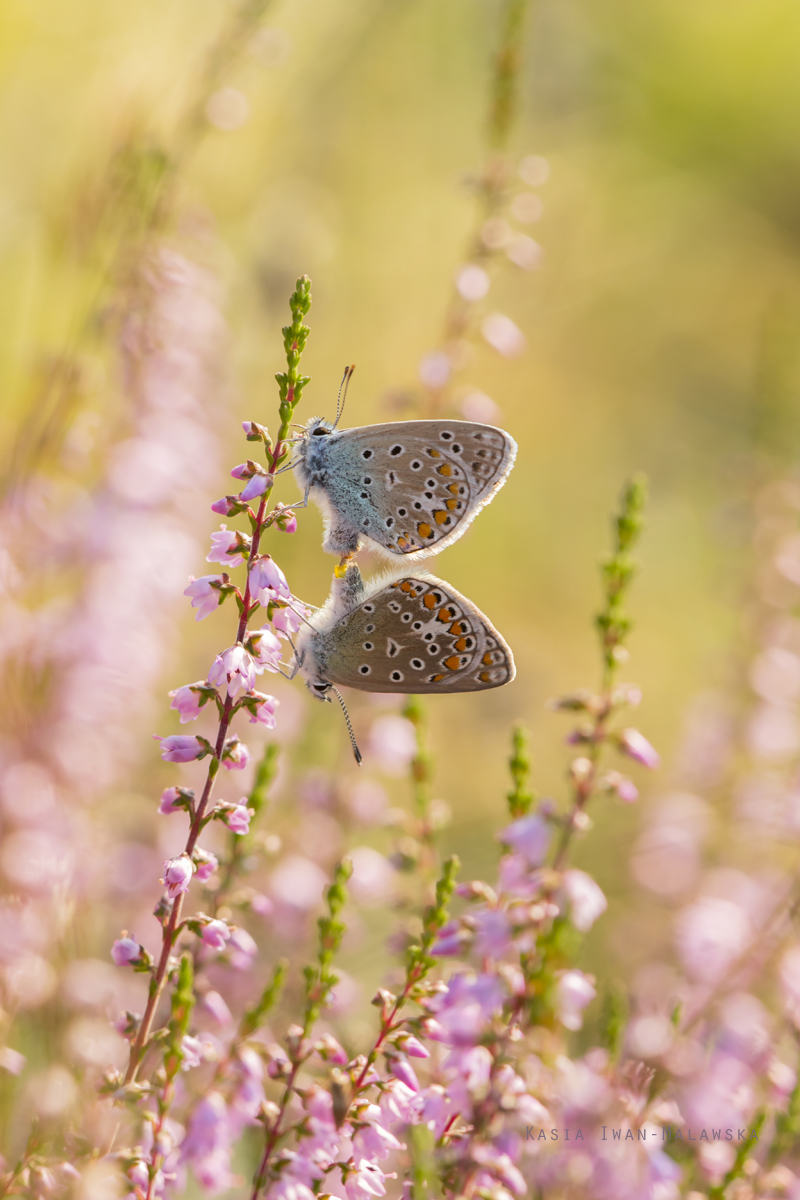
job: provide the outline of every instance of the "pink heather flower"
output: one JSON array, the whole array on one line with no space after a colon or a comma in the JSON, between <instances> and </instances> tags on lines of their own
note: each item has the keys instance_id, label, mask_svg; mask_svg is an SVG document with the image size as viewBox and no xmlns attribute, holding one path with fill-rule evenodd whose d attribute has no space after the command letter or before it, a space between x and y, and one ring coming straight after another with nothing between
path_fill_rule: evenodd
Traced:
<instances>
[{"instance_id":1,"label":"pink heather flower","mask_svg":"<svg viewBox=\"0 0 800 1200\"><path fill-rule=\"evenodd\" d=\"M255 691L250 691L249 696L254 698L255 703L251 706L247 705L250 716L250 723L259 723L269 729L274 729L276 725L275 712L281 702L273 696Z\"/></svg>"},{"instance_id":2,"label":"pink heather flower","mask_svg":"<svg viewBox=\"0 0 800 1200\"><path fill-rule=\"evenodd\" d=\"M173 900L188 889L193 873L191 861L186 853L175 858L164 862L165 874L163 882L167 888L168 895Z\"/></svg>"},{"instance_id":3,"label":"pink heather flower","mask_svg":"<svg viewBox=\"0 0 800 1200\"><path fill-rule=\"evenodd\" d=\"M345 1185L347 1200L367 1200L371 1197L385 1195L386 1191L384 1183L386 1177L383 1171L374 1163L362 1158L356 1165L355 1171L348 1175Z\"/></svg>"},{"instance_id":4,"label":"pink heather flower","mask_svg":"<svg viewBox=\"0 0 800 1200\"><path fill-rule=\"evenodd\" d=\"M212 549L206 557L208 562L218 562L224 565L240 566L244 562L250 547L251 539L245 535L234 531L228 531L224 523L217 532L211 533Z\"/></svg>"},{"instance_id":5,"label":"pink heather flower","mask_svg":"<svg viewBox=\"0 0 800 1200\"><path fill-rule=\"evenodd\" d=\"M202 705L207 704L208 697L204 693L205 681L198 681L192 685L184 685L177 689L172 690L168 694L172 699L170 708L179 712L181 724L198 718Z\"/></svg>"},{"instance_id":6,"label":"pink heather flower","mask_svg":"<svg viewBox=\"0 0 800 1200\"><path fill-rule=\"evenodd\" d=\"M405 1148L394 1135L381 1124L383 1117L380 1108L376 1105L369 1105L366 1110L359 1112L360 1119L369 1122L358 1130L353 1138L354 1157L358 1160L363 1159L373 1160L386 1158L392 1151Z\"/></svg>"},{"instance_id":7,"label":"pink heather flower","mask_svg":"<svg viewBox=\"0 0 800 1200\"><path fill-rule=\"evenodd\" d=\"M224 811L222 819L229 829L235 834L242 836L248 833L252 813L245 803L240 803ZM248 799L244 796L243 800Z\"/></svg>"},{"instance_id":8,"label":"pink heather flower","mask_svg":"<svg viewBox=\"0 0 800 1200\"><path fill-rule=\"evenodd\" d=\"M173 735L162 738L155 735L160 742L161 756L166 761L181 763L192 761L201 758L205 752L205 748L197 737L186 735Z\"/></svg>"},{"instance_id":9,"label":"pink heather flower","mask_svg":"<svg viewBox=\"0 0 800 1200\"><path fill-rule=\"evenodd\" d=\"M794 1024L800 1027L800 946L796 943L785 952L780 962L778 974L785 1008L787 1014Z\"/></svg>"},{"instance_id":10,"label":"pink heather flower","mask_svg":"<svg viewBox=\"0 0 800 1200\"><path fill-rule=\"evenodd\" d=\"M191 1163L198 1180L204 1188L213 1191L227 1190L233 1182L230 1158L231 1136L228 1120L228 1114L224 1099L218 1091L210 1091L204 1095L193 1111L186 1135L180 1147L182 1160Z\"/></svg>"},{"instance_id":11,"label":"pink heather flower","mask_svg":"<svg viewBox=\"0 0 800 1200\"><path fill-rule=\"evenodd\" d=\"M215 583L220 583L224 581L222 575L209 575L198 578L190 576L190 583L183 595L191 597L191 606L198 609L195 620L199 621L211 614L218 607L222 597L222 593L211 585Z\"/></svg>"},{"instance_id":12,"label":"pink heather flower","mask_svg":"<svg viewBox=\"0 0 800 1200\"><path fill-rule=\"evenodd\" d=\"M143 1160L139 1159L128 1168L127 1175L133 1185L146 1190L149 1184L149 1173L148 1166Z\"/></svg>"},{"instance_id":13,"label":"pink heather flower","mask_svg":"<svg viewBox=\"0 0 800 1200\"><path fill-rule=\"evenodd\" d=\"M500 842L509 846L515 851L523 855L531 866L540 866L545 858L551 838L551 828L548 822L538 815L529 815L516 820L497 835Z\"/></svg>"},{"instance_id":14,"label":"pink heather flower","mask_svg":"<svg viewBox=\"0 0 800 1200\"><path fill-rule=\"evenodd\" d=\"M713 982L720 978L742 953L749 942L753 932L750 917L740 905L720 897L702 896L683 911L676 922L676 934L679 951L689 975L695 979Z\"/></svg>"},{"instance_id":15,"label":"pink heather flower","mask_svg":"<svg viewBox=\"0 0 800 1200\"><path fill-rule=\"evenodd\" d=\"M249 480L255 472L255 464L249 460L238 465L231 469L230 473L233 478L240 480Z\"/></svg>"},{"instance_id":16,"label":"pink heather flower","mask_svg":"<svg viewBox=\"0 0 800 1200\"><path fill-rule=\"evenodd\" d=\"M435 995L427 1006L434 1014L443 1031L442 1039L454 1046L473 1046L485 1031L486 1024L490 1017L501 1008L504 998L504 991L500 980L493 974L485 973L480 975L458 974L451 978L446 992Z\"/></svg>"},{"instance_id":17,"label":"pink heather flower","mask_svg":"<svg viewBox=\"0 0 800 1200\"><path fill-rule=\"evenodd\" d=\"M565 1028L575 1031L581 1028L583 1021L583 1011L596 996L596 990L589 978L578 970L570 970L563 973L558 981L557 990L558 1016Z\"/></svg>"},{"instance_id":18,"label":"pink heather flower","mask_svg":"<svg viewBox=\"0 0 800 1200\"><path fill-rule=\"evenodd\" d=\"M294 599L289 606L274 610L272 620L272 627L280 636L289 637L294 636L299 630L308 614L307 606Z\"/></svg>"},{"instance_id":19,"label":"pink heather flower","mask_svg":"<svg viewBox=\"0 0 800 1200\"><path fill-rule=\"evenodd\" d=\"M270 555L262 555L250 569L249 579L251 593L265 608L271 601L280 600L288 601L292 596L285 575L275 562Z\"/></svg>"},{"instance_id":20,"label":"pink heather flower","mask_svg":"<svg viewBox=\"0 0 800 1200\"><path fill-rule=\"evenodd\" d=\"M216 656L208 675L208 683L215 687L227 687L228 695L235 699L241 690L247 691L254 687L256 680L256 668L252 657L244 647L238 643Z\"/></svg>"},{"instance_id":21,"label":"pink heather flower","mask_svg":"<svg viewBox=\"0 0 800 1200\"><path fill-rule=\"evenodd\" d=\"M272 631L269 625L265 626L251 634L249 640L258 670L279 671L282 653L281 643L278 638Z\"/></svg>"},{"instance_id":22,"label":"pink heather flower","mask_svg":"<svg viewBox=\"0 0 800 1200\"><path fill-rule=\"evenodd\" d=\"M224 950L227 943L231 936L231 931L225 921L217 919L213 919L204 925L202 931L202 940L204 944L214 950L219 951Z\"/></svg>"},{"instance_id":23,"label":"pink heather flower","mask_svg":"<svg viewBox=\"0 0 800 1200\"><path fill-rule=\"evenodd\" d=\"M113 943L111 950L111 957L117 966L135 965L139 961L141 954L141 946L134 937L125 934Z\"/></svg>"},{"instance_id":24,"label":"pink heather flower","mask_svg":"<svg viewBox=\"0 0 800 1200\"><path fill-rule=\"evenodd\" d=\"M169 815L176 812L181 811L176 802L181 798L178 787L169 787L162 792L158 812L163 815Z\"/></svg>"},{"instance_id":25,"label":"pink heather flower","mask_svg":"<svg viewBox=\"0 0 800 1200\"><path fill-rule=\"evenodd\" d=\"M618 733L618 744L621 751L631 758L650 769L657 769L660 765L660 756L651 744L637 729L627 728Z\"/></svg>"},{"instance_id":26,"label":"pink heather flower","mask_svg":"<svg viewBox=\"0 0 800 1200\"><path fill-rule=\"evenodd\" d=\"M639 792L635 784L628 778L616 771L609 771L605 777L605 782L609 789L614 792L623 803L634 803L638 801L639 797Z\"/></svg>"},{"instance_id":27,"label":"pink heather flower","mask_svg":"<svg viewBox=\"0 0 800 1200\"><path fill-rule=\"evenodd\" d=\"M224 1027L228 1025L232 1022L233 1018L229 1008L220 993L216 991L208 991L202 995L200 1002L202 1008L204 1008L220 1026Z\"/></svg>"},{"instance_id":28,"label":"pink heather flower","mask_svg":"<svg viewBox=\"0 0 800 1200\"><path fill-rule=\"evenodd\" d=\"M218 868L218 858L211 852L196 848L193 855L196 868L196 877L199 883L206 883L213 874Z\"/></svg>"},{"instance_id":29,"label":"pink heather flower","mask_svg":"<svg viewBox=\"0 0 800 1200\"><path fill-rule=\"evenodd\" d=\"M451 957L461 954L465 940L460 925L457 921L450 921L440 928L437 938L431 950L432 955L439 957Z\"/></svg>"},{"instance_id":30,"label":"pink heather flower","mask_svg":"<svg viewBox=\"0 0 800 1200\"><path fill-rule=\"evenodd\" d=\"M234 769L241 770L247 766L250 760L250 753L246 745L234 737L227 742L224 749L222 762L225 767L230 770Z\"/></svg>"},{"instance_id":31,"label":"pink heather flower","mask_svg":"<svg viewBox=\"0 0 800 1200\"><path fill-rule=\"evenodd\" d=\"M408 1061L402 1057L392 1057L390 1065L391 1073L414 1092L419 1093L421 1089L416 1074Z\"/></svg>"},{"instance_id":32,"label":"pink heather flower","mask_svg":"<svg viewBox=\"0 0 800 1200\"><path fill-rule=\"evenodd\" d=\"M563 880L564 890L569 900L571 921L579 931L586 932L591 928L595 921L607 908L607 901L602 891L593 879L586 873L577 869L570 869L565 872Z\"/></svg>"}]
</instances>

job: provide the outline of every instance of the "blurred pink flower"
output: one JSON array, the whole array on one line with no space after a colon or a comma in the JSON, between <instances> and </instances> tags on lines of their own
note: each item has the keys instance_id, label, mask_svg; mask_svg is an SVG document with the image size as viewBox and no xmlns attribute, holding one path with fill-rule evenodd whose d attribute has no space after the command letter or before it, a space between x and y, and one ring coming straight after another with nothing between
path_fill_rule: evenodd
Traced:
<instances>
[{"instance_id":1,"label":"blurred pink flower","mask_svg":"<svg viewBox=\"0 0 800 1200\"><path fill-rule=\"evenodd\" d=\"M572 922L579 931L586 932L591 928L595 921L607 909L607 900L601 889L588 874L578 869L569 869L564 873L563 884L570 906L570 914Z\"/></svg>"},{"instance_id":2,"label":"blurred pink flower","mask_svg":"<svg viewBox=\"0 0 800 1200\"><path fill-rule=\"evenodd\" d=\"M711 896L701 896L698 900L680 913L676 923L676 935L679 952L687 970L692 977L711 982L718 980L744 951L752 935L751 919L741 906L728 899Z\"/></svg>"},{"instance_id":3,"label":"blurred pink flower","mask_svg":"<svg viewBox=\"0 0 800 1200\"><path fill-rule=\"evenodd\" d=\"M514 821L497 835L498 840L523 856L531 866L539 866L544 861L551 839L551 825L539 815L529 815Z\"/></svg>"},{"instance_id":4,"label":"blurred pink flower","mask_svg":"<svg viewBox=\"0 0 800 1200\"><path fill-rule=\"evenodd\" d=\"M416 752L416 735L413 724L405 718L397 715L388 714L379 717L374 721L370 733L370 751L377 761L379 768L389 775L402 775L407 769Z\"/></svg>"},{"instance_id":5,"label":"blurred pink flower","mask_svg":"<svg viewBox=\"0 0 800 1200\"><path fill-rule=\"evenodd\" d=\"M196 877L199 883L206 883L209 879L218 868L219 863L217 858L213 853L203 850L198 847L194 849L193 857L196 867Z\"/></svg>"},{"instance_id":6,"label":"blurred pink flower","mask_svg":"<svg viewBox=\"0 0 800 1200\"><path fill-rule=\"evenodd\" d=\"M192 761L202 757L206 749L197 737L186 735L173 735L166 737L153 736L160 742L161 756L166 761L181 763Z\"/></svg>"},{"instance_id":7,"label":"blurred pink flower","mask_svg":"<svg viewBox=\"0 0 800 1200\"><path fill-rule=\"evenodd\" d=\"M167 888L168 896L173 899L188 890L193 874L192 862L185 853L175 858L164 862L165 874L163 882Z\"/></svg>"},{"instance_id":8,"label":"blurred pink flower","mask_svg":"<svg viewBox=\"0 0 800 1200\"><path fill-rule=\"evenodd\" d=\"M796 1026L800 1029L800 944L795 943L785 952L780 961L779 968L779 977L786 1013Z\"/></svg>"},{"instance_id":9,"label":"blurred pink flower","mask_svg":"<svg viewBox=\"0 0 800 1200\"><path fill-rule=\"evenodd\" d=\"M396 871L386 857L370 847L360 846L354 848L348 856L352 864L353 870L348 886L350 893L354 899L362 903L375 903L384 902L392 895L395 885Z\"/></svg>"},{"instance_id":10,"label":"blurred pink flower","mask_svg":"<svg viewBox=\"0 0 800 1200\"><path fill-rule=\"evenodd\" d=\"M225 921L217 919L213 919L204 924L202 930L202 940L205 945L214 950L219 951L224 950L227 943L231 936L231 931Z\"/></svg>"},{"instance_id":11,"label":"blurred pink flower","mask_svg":"<svg viewBox=\"0 0 800 1200\"><path fill-rule=\"evenodd\" d=\"M655 769L659 767L661 761L660 756L648 740L637 730L633 728L625 728L618 733L617 739L620 750L628 756L650 769Z\"/></svg>"},{"instance_id":12,"label":"blurred pink flower","mask_svg":"<svg viewBox=\"0 0 800 1200\"><path fill-rule=\"evenodd\" d=\"M210 1014L217 1024L223 1027L228 1025L232 1022L233 1018L229 1008L225 1001L218 991L208 991L201 995L200 1000L201 1007Z\"/></svg>"},{"instance_id":13,"label":"blurred pink flower","mask_svg":"<svg viewBox=\"0 0 800 1200\"><path fill-rule=\"evenodd\" d=\"M386 1177L383 1171L374 1163L362 1158L356 1165L354 1171L348 1175L345 1185L347 1200L369 1200L374 1196L383 1196L386 1192L384 1181Z\"/></svg>"},{"instance_id":14,"label":"blurred pink flower","mask_svg":"<svg viewBox=\"0 0 800 1200\"><path fill-rule=\"evenodd\" d=\"M213 583L223 583L223 575L207 575L197 578L190 576L190 584L182 593L186 596L191 597L191 606L198 609L195 619L199 622L216 610L222 598L220 591L212 586Z\"/></svg>"},{"instance_id":15,"label":"blurred pink flower","mask_svg":"<svg viewBox=\"0 0 800 1200\"><path fill-rule=\"evenodd\" d=\"M499 353L505 357L516 357L522 354L526 346L526 337L512 319L501 313L492 313L485 317L481 327L481 331L486 341Z\"/></svg>"},{"instance_id":16,"label":"blurred pink flower","mask_svg":"<svg viewBox=\"0 0 800 1200\"><path fill-rule=\"evenodd\" d=\"M228 949L232 966L238 970L249 970L258 953L258 945L248 931L240 927L231 932Z\"/></svg>"},{"instance_id":17,"label":"blurred pink flower","mask_svg":"<svg viewBox=\"0 0 800 1200\"><path fill-rule=\"evenodd\" d=\"M558 1016L565 1028L575 1031L581 1028L583 1021L583 1011L596 996L596 990L591 980L580 970L567 970L558 979L557 990Z\"/></svg>"},{"instance_id":18,"label":"blurred pink flower","mask_svg":"<svg viewBox=\"0 0 800 1200\"><path fill-rule=\"evenodd\" d=\"M248 696L247 709L250 715L250 723L258 723L269 729L274 729L276 725L275 713L280 702L273 696L255 691L251 691Z\"/></svg>"}]
</instances>

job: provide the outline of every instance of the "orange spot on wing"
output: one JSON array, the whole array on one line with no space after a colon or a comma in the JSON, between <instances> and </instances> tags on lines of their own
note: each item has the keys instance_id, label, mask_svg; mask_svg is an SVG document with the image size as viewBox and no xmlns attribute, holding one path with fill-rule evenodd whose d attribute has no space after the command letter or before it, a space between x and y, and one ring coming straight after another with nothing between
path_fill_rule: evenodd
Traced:
<instances>
[{"instance_id":1,"label":"orange spot on wing","mask_svg":"<svg viewBox=\"0 0 800 1200\"><path fill-rule=\"evenodd\" d=\"M427 539L431 537L433 533L432 527L426 523L421 523L417 525L417 530L420 536Z\"/></svg>"},{"instance_id":2,"label":"orange spot on wing","mask_svg":"<svg viewBox=\"0 0 800 1200\"><path fill-rule=\"evenodd\" d=\"M455 495L458 495L460 491L460 485L457 483L453 483L448 485L446 490Z\"/></svg>"},{"instance_id":3,"label":"orange spot on wing","mask_svg":"<svg viewBox=\"0 0 800 1200\"><path fill-rule=\"evenodd\" d=\"M441 453L436 449L429 449L427 453L430 457L437 458L441 458Z\"/></svg>"},{"instance_id":4,"label":"orange spot on wing","mask_svg":"<svg viewBox=\"0 0 800 1200\"><path fill-rule=\"evenodd\" d=\"M454 648L459 651L463 652L467 650L466 638L461 636L454 644Z\"/></svg>"},{"instance_id":5,"label":"orange spot on wing","mask_svg":"<svg viewBox=\"0 0 800 1200\"><path fill-rule=\"evenodd\" d=\"M452 634L457 635L465 633L467 627L461 622L454 622L450 627L448 631Z\"/></svg>"},{"instance_id":6,"label":"orange spot on wing","mask_svg":"<svg viewBox=\"0 0 800 1200\"><path fill-rule=\"evenodd\" d=\"M432 593L428 593L423 599L423 603L427 609L431 609L435 607L436 601Z\"/></svg>"},{"instance_id":7,"label":"orange spot on wing","mask_svg":"<svg viewBox=\"0 0 800 1200\"><path fill-rule=\"evenodd\" d=\"M453 511L459 506L459 502L456 498L446 500L446 506L448 510Z\"/></svg>"},{"instance_id":8,"label":"orange spot on wing","mask_svg":"<svg viewBox=\"0 0 800 1200\"><path fill-rule=\"evenodd\" d=\"M404 550L410 548L410 543L404 536L400 536L397 540L398 547Z\"/></svg>"},{"instance_id":9,"label":"orange spot on wing","mask_svg":"<svg viewBox=\"0 0 800 1200\"><path fill-rule=\"evenodd\" d=\"M448 513L443 510L436 510L433 515L436 522L439 525L445 524L449 519Z\"/></svg>"},{"instance_id":10,"label":"orange spot on wing","mask_svg":"<svg viewBox=\"0 0 800 1200\"><path fill-rule=\"evenodd\" d=\"M479 676L479 681L486 683L490 681L490 677L489 672L482 672Z\"/></svg>"},{"instance_id":11,"label":"orange spot on wing","mask_svg":"<svg viewBox=\"0 0 800 1200\"><path fill-rule=\"evenodd\" d=\"M482 658L482 662L487 665L491 665L493 661L493 657L491 652L487 651Z\"/></svg>"},{"instance_id":12,"label":"orange spot on wing","mask_svg":"<svg viewBox=\"0 0 800 1200\"><path fill-rule=\"evenodd\" d=\"M452 467L447 463L442 463L437 469L438 474L449 477L452 473Z\"/></svg>"},{"instance_id":13,"label":"orange spot on wing","mask_svg":"<svg viewBox=\"0 0 800 1200\"><path fill-rule=\"evenodd\" d=\"M406 593L410 592L412 589L412 583L408 580L404 580L400 586L402 591Z\"/></svg>"},{"instance_id":14,"label":"orange spot on wing","mask_svg":"<svg viewBox=\"0 0 800 1200\"><path fill-rule=\"evenodd\" d=\"M442 681L445 677L444 674L433 675L432 680L434 682L438 682Z\"/></svg>"},{"instance_id":15,"label":"orange spot on wing","mask_svg":"<svg viewBox=\"0 0 800 1200\"><path fill-rule=\"evenodd\" d=\"M460 659L457 655L453 655L444 660L444 665L450 670L457 670L460 665Z\"/></svg>"}]
</instances>

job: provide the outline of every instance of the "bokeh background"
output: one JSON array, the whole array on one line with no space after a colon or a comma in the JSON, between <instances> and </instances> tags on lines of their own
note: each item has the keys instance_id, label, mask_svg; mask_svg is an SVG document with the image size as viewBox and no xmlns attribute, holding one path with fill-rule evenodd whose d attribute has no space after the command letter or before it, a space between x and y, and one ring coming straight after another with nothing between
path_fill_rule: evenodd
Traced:
<instances>
[{"instance_id":1,"label":"bokeh background","mask_svg":"<svg viewBox=\"0 0 800 1200\"><path fill-rule=\"evenodd\" d=\"M27 889L42 908L62 867L61 917L33 952L40 985L16 989L25 1053L34 1064L89 1054L71 1015L86 982L55 988L71 961L105 963L108 943L126 922L145 943L162 858L180 847L181 819L155 817L158 792L173 780L149 734L178 732L165 692L204 675L212 654L229 642L229 611L196 626L181 593L187 574L204 574L211 501L232 488L227 470L246 456L239 423L249 418L274 426L287 299L298 273L314 280L303 416L331 415L343 364L357 363L344 421L352 425L410 415L482 215L474 184L485 164L492 61L502 6L485 0L294 0L269 6L247 27L224 0L145 0L129 6L98 0L6 0L0 11L0 416L4 464L3 787L3 884L9 906ZM548 698L598 680L593 617L600 600L598 564L609 543L609 516L626 476L647 473L652 499L631 608L636 624L627 676L644 689L639 724L663 755L660 774L640 779L640 806L601 802L575 860L596 875L611 904L583 963L605 981L670 950L670 894L641 890L630 865L643 825L672 790L687 790L686 744L699 725L737 723L757 621L757 499L771 481L789 478L797 455L800 287L800 13L790 1L651 0L650 4L536 0L524 35L515 120L507 145L514 195L541 197L517 229L542 247L533 270L519 268L500 251L448 404L481 391L520 446L516 469L497 499L434 568L488 613L516 652L515 684L486 696L436 700L428 706L437 793L453 812L442 842L462 857L466 877L491 872L504 808L509 731L516 718L529 725L537 791L564 798L564 719L545 708ZM300 857L325 864L338 843L319 791L352 788L355 772L339 714L294 686L280 686L282 763L269 824ZM139 265L153 249L180 257L175 294L165 302L180 362L194 373L194 409L159 442L132 364L148 311ZM711 772L704 795L712 857L769 868L777 849L740 822L726 774ZM321 604L334 562L320 552L320 516L314 510L272 548L299 597ZM343 960L364 998L386 968L385 919L365 909ZM399 710L353 697L353 718L367 755L363 776L391 806L406 804L408 787L369 746L375 719ZM479 335L482 317L495 311L511 317L526 342L503 355ZM380 829L361 838L385 852L390 836ZM105 639L96 662L86 644L95 630ZM52 837L72 846L68 866ZM297 495L286 477L278 498Z\"/></svg>"}]
</instances>

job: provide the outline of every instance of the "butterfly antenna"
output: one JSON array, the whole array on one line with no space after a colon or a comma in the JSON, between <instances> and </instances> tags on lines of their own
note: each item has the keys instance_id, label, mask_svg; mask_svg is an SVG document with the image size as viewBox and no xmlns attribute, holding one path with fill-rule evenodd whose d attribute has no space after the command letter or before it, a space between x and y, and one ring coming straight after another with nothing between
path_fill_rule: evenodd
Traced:
<instances>
[{"instance_id":1,"label":"butterfly antenna","mask_svg":"<svg viewBox=\"0 0 800 1200\"><path fill-rule=\"evenodd\" d=\"M349 735L355 759L358 765L362 765L362 756L358 747L350 719L343 697L335 686L331 685L331 689L336 696L341 706Z\"/></svg>"},{"instance_id":2,"label":"butterfly antenna","mask_svg":"<svg viewBox=\"0 0 800 1200\"><path fill-rule=\"evenodd\" d=\"M336 418L332 429L335 430L343 412L350 380L355 369L355 364L345 368L344 373L337 397L337 409Z\"/></svg>"}]
</instances>

